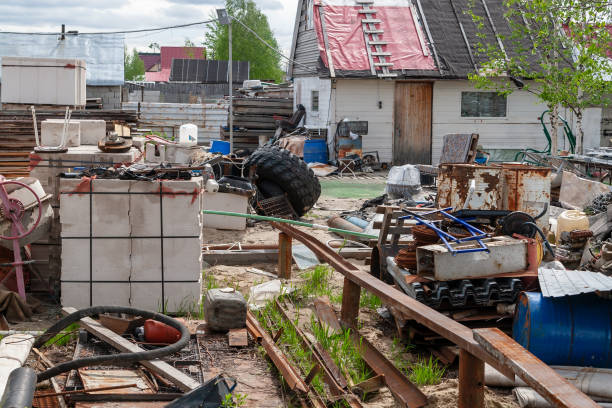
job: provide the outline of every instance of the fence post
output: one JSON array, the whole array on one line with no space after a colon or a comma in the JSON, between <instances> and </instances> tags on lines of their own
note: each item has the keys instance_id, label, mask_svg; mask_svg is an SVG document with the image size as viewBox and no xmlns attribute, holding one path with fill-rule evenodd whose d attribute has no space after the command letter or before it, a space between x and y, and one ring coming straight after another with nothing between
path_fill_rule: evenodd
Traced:
<instances>
[{"instance_id":1,"label":"fence post","mask_svg":"<svg viewBox=\"0 0 612 408\"><path fill-rule=\"evenodd\" d=\"M279 278L286 279L291 279L292 257L292 237L282 232L279 232L279 247L278 270L278 274Z\"/></svg>"},{"instance_id":2,"label":"fence post","mask_svg":"<svg viewBox=\"0 0 612 408\"><path fill-rule=\"evenodd\" d=\"M484 362L461 348L459 358L459 393L458 408L484 408Z\"/></svg>"},{"instance_id":3,"label":"fence post","mask_svg":"<svg viewBox=\"0 0 612 408\"><path fill-rule=\"evenodd\" d=\"M360 286L349 279L345 276L344 281L341 313L341 320L346 324L350 326L356 327L359 310L359 306L361 290Z\"/></svg>"}]
</instances>

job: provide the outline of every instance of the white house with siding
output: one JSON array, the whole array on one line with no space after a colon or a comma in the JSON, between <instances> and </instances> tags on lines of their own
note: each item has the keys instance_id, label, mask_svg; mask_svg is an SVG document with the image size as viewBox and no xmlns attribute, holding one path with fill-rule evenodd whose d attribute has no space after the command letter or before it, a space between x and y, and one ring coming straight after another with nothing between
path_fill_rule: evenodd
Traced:
<instances>
[{"instance_id":1,"label":"white house with siding","mask_svg":"<svg viewBox=\"0 0 612 408\"><path fill-rule=\"evenodd\" d=\"M476 51L477 29L469 14L463 13L470 8L470 0L375 0L368 4L361 0L299 0L295 23L289 74L293 79L295 104L303 104L307 111L305 126L327 130L328 142L332 147L337 123L345 119L368 122L368 134L363 136L363 151L378 151L381 161L396 164L414 163L437 164L441 153L443 136L450 133L477 133L485 150L496 152L495 157L513 158L515 152L525 148L544 149L546 141L539 118L546 108L533 94L518 89L506 98L492 92L476 89L467 77L483 62ZM510 29L503 17L502 1L476 0L474 12L484 18L488 38L509 34ZM585 111L585 147L599 146L602 120L600 108ZM574 120L569 112L562 112L570 123ZM560 136L559 147L565 143Z\"/></svg>"}]
</instances>

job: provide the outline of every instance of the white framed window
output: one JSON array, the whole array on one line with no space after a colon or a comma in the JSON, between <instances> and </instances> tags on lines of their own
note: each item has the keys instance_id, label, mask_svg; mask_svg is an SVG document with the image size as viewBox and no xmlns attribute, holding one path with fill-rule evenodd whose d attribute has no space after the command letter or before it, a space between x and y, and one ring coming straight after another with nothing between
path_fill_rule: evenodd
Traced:
<instances>
[{"instance_id":1,"label":"white framed window","mask_svg":"<svg viewBox=\"0 0 612 408\"><path fill-rule=\"evenodd\" d=\"M494 118L507 116L507 100L506 96L500 95L496 92L461 92L461 117Z\"/></svg>"},{"instance_id":2,"label":"white framed window","mask_svg":"<svg viewBox=\"0 0 612 408\"><path fill-rule=\"evenodd\" d=\"M311 112L319 112L319 91L317 90L312 90L311 93Z\"/></svg>"}]
</instances>

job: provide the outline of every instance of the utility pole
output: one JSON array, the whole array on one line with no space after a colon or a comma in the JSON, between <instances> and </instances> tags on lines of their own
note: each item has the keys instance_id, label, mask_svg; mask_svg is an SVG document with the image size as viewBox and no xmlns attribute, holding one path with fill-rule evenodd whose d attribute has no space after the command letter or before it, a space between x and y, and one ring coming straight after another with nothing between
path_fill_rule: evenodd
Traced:
<instances>
[{"instance_id":1,"label":"utility pole","mask_svg":"<svg viewBox=\"0 0 612 408\"><path fill-rule=\"evenodd\" d=\"M232 43L232 25L231 16L229 16L226 9L217 9L217 12L220 24L228 26L229 53L228 70L229 96L229 119L230 141L230 154L233 153L233 66Z\"/></svg>"}]
</instances>

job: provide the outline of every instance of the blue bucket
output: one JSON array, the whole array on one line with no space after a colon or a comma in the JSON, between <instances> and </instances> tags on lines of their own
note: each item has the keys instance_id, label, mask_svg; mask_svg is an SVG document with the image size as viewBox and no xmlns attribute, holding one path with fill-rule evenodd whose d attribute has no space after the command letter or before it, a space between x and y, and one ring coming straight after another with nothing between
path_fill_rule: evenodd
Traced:
<instances>
[{"instance_id":1,"label":"blue bucket","mask_svg":"<svg viewBox=\"0 0 612 408\"><path fill-rule=\"evenodd\" d=\"M211 146L210 153L220 153L225 155L230 153L230 142L218 140L213 140Z\"/></svg>"},{"instance_id":2,"label":"blue bucket","mask_svg":"<svg viewBox=\"0 0 612 408\"><path fill-rule=\"evenodd\" d=\"M325 139L312 139L310 140L306 140L304 144L303 157L304 162L309 163L316 162L326 164L328 160L327 145Z\"/></svg>"},{"instance_id":3,"label":"blue bucket","mask_svg":"<svg viewBox=\"0 0 612 408\"><path fill-rule=\"evenodd\" d=\"M587 366L602 368L612 368L612 301L605 299L593 294L553 298L544 298L541 293L526 292L519 296L513 324L512 335L516 341L544 362L550 365Z\"/></svg>"}]
</instances>

